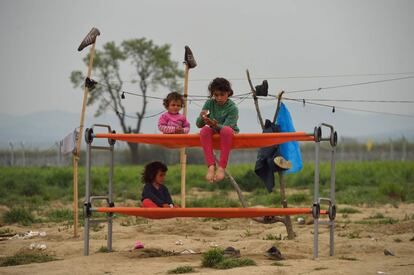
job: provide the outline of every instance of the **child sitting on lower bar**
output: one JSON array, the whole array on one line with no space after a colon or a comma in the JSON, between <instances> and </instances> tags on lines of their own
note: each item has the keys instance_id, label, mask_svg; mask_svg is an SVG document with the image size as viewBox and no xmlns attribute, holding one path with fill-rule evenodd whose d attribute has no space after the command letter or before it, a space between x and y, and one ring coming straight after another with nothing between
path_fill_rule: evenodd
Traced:
<instances>
[{"instance_id":1,"label":"child sitting on lower bar","mask_svg":"<svg viewBox=\"0 0 414 275\"><path fill-rule=\"evenodd\" d=\"M145 184L142 193L141 203L141 207L148 208L154 208L159 207L168 208L172 208L176 207L173 202L168 189L164 184L165 177L168 170L167 166L163 163L159 161L154 161L146 165L142 174L142 182Z\"/></svg>"}]
</instances>

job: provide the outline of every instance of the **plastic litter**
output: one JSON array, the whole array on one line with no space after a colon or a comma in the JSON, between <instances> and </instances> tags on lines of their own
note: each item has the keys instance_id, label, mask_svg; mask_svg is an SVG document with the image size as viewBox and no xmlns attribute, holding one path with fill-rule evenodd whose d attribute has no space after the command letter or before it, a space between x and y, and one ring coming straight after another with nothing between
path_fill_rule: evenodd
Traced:
<instances>
[{"instance_id":1,"label":"plastic litter","mask_svg":"<svg viewBox=\"0 0 414 275\"><path fill-rule=\"evenodd\" d=\"M140 249L144 248L144 244L142 242L138 241L136 241L134 247L134 249Z\"/></svg>"},{"instance_id":2,"label":"plastic litter","mask_svg":"<svg viewBox=\"0 0 414 275\"><path fill-rule=\"evenodd\" d=\"M33 243L31 244L30 245L30 249L33 250L35 249L40 250L46 250L47 246L44 244Z\"/></svg>"}]
</instances>

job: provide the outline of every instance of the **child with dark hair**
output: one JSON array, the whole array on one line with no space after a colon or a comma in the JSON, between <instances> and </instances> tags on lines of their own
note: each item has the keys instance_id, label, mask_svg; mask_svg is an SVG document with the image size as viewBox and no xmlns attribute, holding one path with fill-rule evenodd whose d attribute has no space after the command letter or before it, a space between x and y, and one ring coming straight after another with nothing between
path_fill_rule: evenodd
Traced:
<instances>
[{"instance_id":1,"label":"child with dark hair","mask_svg":"<svg viewBox=\"0 0 414 275\"><path fill-rule=\"evenodd\" d=\"M203 149L206 162L208 166L208 170L206 176L207 181L211 183L217 181L224 179L225 175L225 171L232 146L234 133L238 133L239 129L237 125L238 117L238 109L234 102L228 98L234 94L230 83L226 78L215 78L209 85L208 89L210 98L206 101L196 122L197 127L201 128L200 135L200 139ZM215 160L213 152L213 136L216 132L220 135L220 158L216 172L215 170Z\"/></svg>"},{"instance_id":2,"label":"child with dark hair","mask_svg":"<svg viewBox=\"0 0 414 275\"><path fill-rule=\"evenodd\" d=\"M167 166L164 163L157 161L146 164L142 176L142 182L145 184L142 193L141 203L141 207L150 208L162 207L167 208L171 208L175 207L167 187L162 183L164 183L164 179L168 170Z\"/></svg>"},{"instance_id":3,"label":"child with dark hair","mask_svg":"<svg viewBox=\"0 0 414 275\"><path fill-rule=\"evenodd\" d=\"M179 112L183 106L184 102L183 96L177 92L172 92L167 95L167 97L163 100L163 104L167 111L167 112L163 113L159 119L158 124L158 128L162 133L167 134L187 134L190 129L190 125L185 116L179 113Z\"/></svg>"}]
</instances>

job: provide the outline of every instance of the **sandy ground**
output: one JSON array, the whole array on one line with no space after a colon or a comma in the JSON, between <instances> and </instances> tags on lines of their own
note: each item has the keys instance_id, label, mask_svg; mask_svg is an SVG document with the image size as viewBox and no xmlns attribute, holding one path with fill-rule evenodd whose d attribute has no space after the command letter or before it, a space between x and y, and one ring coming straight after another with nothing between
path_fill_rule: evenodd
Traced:
<instances>
[{"instance_id":1,"label":"sandy ground","mask_svg":"<svg viewBox=\"0 0 414 275\"><path fill-rule=\"evenodd\" d=\"M46 244L48 253L56 256L60 260L44 263L5 267L0 267L0 274L166 274L168 270L185 265L189 265L195 268L197 274L281 274L414 274L414 204L402 204L397 207L390 205L372 208L366 207L359 208L363 213L337 215L335 230L335 256L329 257L329 232L327 226L321 226L320 235L319 258L315 261L312 256L313 248L313 224L308 216L305 226L293 221L294 227L297 237L293 240L264 240L268 234L286 236L284 224L263 225L248 219L209 220L198 218L188 218L161 220L149 220L132 217L120 217L116 219L113 231L113 253L98 252L99 248L106 245L107 226L102 225L91 232L90 256L83 256L83 234L81 229L79 238L72 238L73 230L62 224L45 224L28 227L6 226L16 232L32 231L45 231L47 236L28 239L16 239L0 241L0 257L9 256L33 244ZM240 250L242 256L256 260L257 266L243 267L226 270L219 270L201 267L201 253L215 246L224 248L231 246ZM140 250L133 250L133 245L138 239L148 248L179 252L189 249L197 253L188 255L183 254L174 256L143 258ZM400 221L394 224L362 224L354 222L365 221L378 213ZM267 258L265 253L273 244L278 248L286 259L280 262L282 266L271 265L276 261ZM384 248L392 251L396 256L384 256Z\"/></svg>"}]
</instances>

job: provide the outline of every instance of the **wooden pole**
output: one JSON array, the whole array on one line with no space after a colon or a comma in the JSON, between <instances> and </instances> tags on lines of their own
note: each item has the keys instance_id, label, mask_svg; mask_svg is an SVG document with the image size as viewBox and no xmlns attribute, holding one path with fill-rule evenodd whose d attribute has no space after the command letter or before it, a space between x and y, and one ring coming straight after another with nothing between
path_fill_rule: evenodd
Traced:
<instances>
[{"instance_id":1,"label":"wooden pole","mask_svg":"<svg viewBox=\"0 0 414 275\"><path fill-rule=\"evenodd\" d=\"M78 236L77 228L78 226L78 164L80 156L82 136L83 132L84 124L84 120L86 108L87 98L89 93L89 89L85 83L84 88L83 102L80 119L79 130L76 139L76 150L73 156L73 167L74 171L73 178L73 192L74 200L73 204L74 222L74 237ZM95 50L95 41L90 48L90 55L88 68L87 77L90 78L92 70Z\"/></svg>"},{"instance_id":2,"label":"wooden pole","mask_svg":"<svg viewBox=\"0 0 414 275\"><path fill-rule=\"evenodd\" d=\"M191 50L188 46L185 46L184 62L185 66L184 79L184 105L183 114L185 118L187 115L187 104L188 86L189 70L196 67L197 65ZM181 207L185 209L186 203L186 169L187 157L186 153L185 148L181 148L180 152L181 174Z\"/></svg>"},{"instance_id":3,"label":"wooden pole","mask_svg":"<svg viewBox=\"0 0 414 275\"><path fill-rule=\"evenodd\" d=\"M181 148L180 153L181 175L181 207L184 208L186 207L186 167L187 159L186 150L185 148ZM187 106L188 84L189 70L189 66L186 62L184 76L184 103L183 114L186 118L187 116Z\"/></svg>"}]
</instances>

